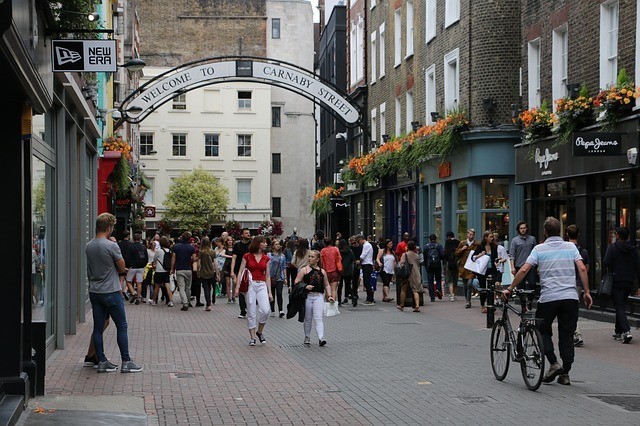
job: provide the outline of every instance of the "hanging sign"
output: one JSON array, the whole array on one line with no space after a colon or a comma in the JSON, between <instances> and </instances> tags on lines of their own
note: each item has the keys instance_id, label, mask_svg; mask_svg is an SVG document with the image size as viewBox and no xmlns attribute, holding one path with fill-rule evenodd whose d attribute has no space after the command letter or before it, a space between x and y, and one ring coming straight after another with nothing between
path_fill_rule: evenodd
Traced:
<instances>
[{"instance_id":1,"label":"hanging sign","mask_svg":"<svg viewBox=\"0 0 640 426\"><path fill-rule=\"evenodd\" d=\"M115 40L52 40L52 63L54 72L115 72L117 68L116 48L116 44Z\"/></svg>"}]
</instances>

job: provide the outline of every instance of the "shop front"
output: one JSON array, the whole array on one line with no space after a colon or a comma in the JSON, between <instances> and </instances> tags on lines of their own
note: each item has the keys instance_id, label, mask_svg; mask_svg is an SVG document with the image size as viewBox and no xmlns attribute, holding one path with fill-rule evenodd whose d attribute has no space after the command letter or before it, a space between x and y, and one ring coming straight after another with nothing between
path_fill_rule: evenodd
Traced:
<instances>
[{"instance_id":1,"label":"shop front","mask_svg":"<svg viewBox=\"0 0 640 426\"><path fill-rule=\"evenodd\" d=\"M512 237L514 228L513 218L517 222L522 216L522 211L519 207L522 203L522 190L515 185L514 146L520 139L520 133L511 128L503 130L498 129L463 132L463 139L455 152L443 161L431 160L424 165L420 179L420 220L422 232L420 243L427 244L429 234L435 234L442 243L446 238L446 233L452 231L459 240L466 238L466 230L473 227L476 231L476 238L480 239L483 232L489 230L493 232L499 242L505 242Z\"/></svg>"},{"instance_id":2,"label":"shop front","mask_svg":"<svg viewBox=\"0 0 640 426\"><path fill-rule=\"evenodd\" d=\"M386 238L390 238L397 242L402 241L402 236L405 232L409 233L411 238L418 236L418 200L416 188L417 184L416 171L404 171L388 177L385 182L387 209L388 213L387 228L387 235L382 235Z\"/></svg>"},{"instance_id":3,"label":"shop front","mask_svg":"<svg viewBox=\"0 0 640 426\"><path fill-rule=\"evenodd\" d=\"M532 144L521 144L516 149L516 183L524 188L525 217L530 223L532 234L541 242L544 238L542 225L546 217L553 216L560 220L563 228L571 224L577 224L581 230L580 244L588 250L592 261L589 273L590 288L596 289L602 274L602 260L608 246L616 241L615 228L621 226L628 227L636 241L640 239L640 170L637 166L638 158L638 116L631 116L618 123L614 129L604 131L598 126L592 126L572 135L570 142L559 144L554 138L540 140Z\"/></svg>"}]
</instances>

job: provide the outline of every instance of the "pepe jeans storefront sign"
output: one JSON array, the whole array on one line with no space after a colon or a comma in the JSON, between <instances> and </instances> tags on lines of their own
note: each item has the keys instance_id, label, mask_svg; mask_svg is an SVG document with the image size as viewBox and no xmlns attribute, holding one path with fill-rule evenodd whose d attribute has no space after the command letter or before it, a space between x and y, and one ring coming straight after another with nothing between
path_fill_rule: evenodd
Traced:
<instances>
[{"instance_id":1,"label":"pepe jeans storefront sign","mask_svg":"<svg viewBox=\"0 0 640 426\"><path fill-rule=\"evenodd\" d=\"M621 155L622 137L622 133L574 133L572 137L573 147L573 156L598 156Z\"/></svg>"},{"instance_id":2,"label":"pepe jeans storefront sign","mask_svg":"<svg viewBox=\"0 0 640 426\"><path fill-rule=\"evenodd\" d=\"M534 161L539 167L539 169L545 169L541 173L542 176L548 175L552 175L552 169L549 169L549 164L552 162L558 161L559 157L558 152L551 153L547 147L543 154L540 149L536 148L534 157Z\"/></svg>"}]
</instances>

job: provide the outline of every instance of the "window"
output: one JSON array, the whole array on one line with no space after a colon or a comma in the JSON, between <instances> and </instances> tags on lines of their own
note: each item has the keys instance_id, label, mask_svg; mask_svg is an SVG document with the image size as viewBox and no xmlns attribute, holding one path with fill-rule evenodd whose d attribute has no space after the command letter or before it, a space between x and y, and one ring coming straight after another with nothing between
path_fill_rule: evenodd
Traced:
<instances>
[{"instance_id":1,"label":"window","mask_svg":"<svg viewBox=\"0 0 640 426\"><path fill-rule=\"evenodd\" d=\"M386 103L382 103L379 108L380 114L379 125L380 127L381 143L385 143L385 142L381 136L386 134Z\"/></svg>"},{"instance_id":2,"label":"window","mask_svg":"<svg viewBox=\"0 0 640 426\"><path fill-rule=\"evenodd\" d=\"M349 58L350 82L352 86L356 83L357 67L357 29L354 21L351 21L351 27L349 43Z\"/></svg>"},{"instance_id":3,"label":"window","mask_svg":"<svg viewBox=\"0 0 640 426\"><path fill-rule=\"evenodd\" d=\"M409 0L406 6L406 57L412 56L414 52L414 10L413 1Z\"/></svg>"},{"instance_id":4,"label":"window","mask_svg":"<svg viewBox=\"0 0 640 426\"><path fill-rule=\"evenodd\" d=\"M371 45L370 49L371 65L370 64L371 70L371 83L374 83L376 80L377 64L376 60L377 46L377 39L376 41L377 34L375 30L371 35Z\"/></svg>"},{"instance_id":5,"label":"window","mask_svg":"<svg viewBox=\"0 0 640 426\"><path fill-rule=\"evenodd\" d=\"M205 153L205 157L219 157L219 134L205 134L204 137Z\"/></svg>"},{"instance_id":6,"label":"window","mask_svg":"<svg viewBox=\"0 0 640 426\"><path fill-rule=\"evenodd\" d=\"M456 211L457 221L457 233L458 239L462 241L466 239L466 234L468 227L467 204L467 180L458 180L457 183L457 207ZM482 233L477 230L476 229L477 236Z\"/></svg>"},{"instance_id":7,"label":"window","mask_svg":"<svg viewBox=\"0 0 640 426\"><path fill-rule=\"evenodd\" d=\"M238 91L238 109L241 110L251 110L252 106L252 92L248 91Z\"/></svg>"},{"instance_id":8,"label":"window","mask_svg":"<svg viewBox=\"0 0 640 426\"><path fill-rule=\"evenodd\" d=\"M371 10L375 8L376 4L376 0L371 0L370 3L370 8Z\"/></svg>"},{"instance_id":9,"label":"window","mask_svg":"<svg viewBox=\"0 0 640 426\"><path fill-rule=\"evenodd\" d=\"M458 108L459 96L459 49L456 49L446 54L444 58L444 71L445 107L446 111Z\"/></svg>"},{"instance_id":10,"label":"window","mask_svg":"<svg viewBox=\"0 0 640 426\"><path fill-rule=\"evenodd\" d=\"M275 217L280 217L282 216L281 203L281 197L272 197L272 216Z\"/></svg>"},{"instance_id":11,"label":"window","mask_svg":"<svg viewBox=\"0 0 640 426\"><path fill-rule=\"evenodd\" d=\"M172 156L186 156L186 144L187 134L181 133L172 134Z\"/></svg>"},{"instance_id":12,"label":"window","mask_svg":"<svg viewBox=\"0 0 640 426\"><path fill-rule=\"evenodd\" d=\"M221 94L220 90L205 89L203 93L204 93L204 99L203 112L222 112L221 103Z\"/></svg>"},{"instance_id":13,"label":"window","mask_svg":"<svg viewBox=\"0 0 640 426\"><path fill-rule=\"evenodd\" d=\"M437 7L437 0L426 0L426 17L425 21L426 25L426 41L427 43L431 40L436 37L436 25L437 21L436 17Z\"/></svg>"},{"instance_id":14,"label":"window","mask_svg":"<svg viewBox=\"0 0 640 426\"><path fill-rule=\"evenodd\" d=\"M279 106L272 106L272 127L281 127L281 107Z\"/></svg>"},{"instance_id":15,"label":"window","mask_svg":"<svg viewBox=\"0 0 640 426\"><path fill-rule=\"evenodd\" d=\"M531 108L540 106L541 102L540 96L540 39L536 39L528 43L528 107Z\"/></svg>"},{"instance_id":16,"label":"window","mask_svg":"<svg viewBox=\"0 0 640 426\"><path fill-rule=\"evenodd\" d=\"M381 79L385 74L386 70L385 66L386 62L386 49L385 42L386 44L385 34L386 36L385 27L384 23L380 25L379 32L379 46L380 52L379 56L380 66L380 70L379 74Z\"/></svg>"},{"instance_id":17,"label":"window","mask_svg":"<svg viewBox=\"0 0 640 426\"><path fill-rule=\"evenodd\" d=\"M401 127L402 123L401 118L401 102L399 98L395 98L395 135L398 136L401 134Z\"/></svg>"},{"instance_id":18,"label":"window","mask_svg":"<svg viewBox=\"0 0 640 426\"><path fill-rule=\"evenodd\" d=\"M426 114L426 121L424 122L431 124L435 123L435 119L434 121L431 114L433 112L437 112L436 89L435 64L433 64L427 68L425 80L426 84L425 92L426 100L425 98Z\"/></svg>"},{"instance_id":19,"label":"window","mask_svg":"<svg viewBox=\"0 0 640 426\"><path fill-rule=\"evenodd\" d=\"M365 66L364 61L364 46L365 42L364 19L360 16L358 20L357 33L357 70L356 81L361 81L364 77L364 70Z\"/></svg>"},{"instance_id":20,"label":"window","mask_svg":"<svg viewBox=\"0 0 640 426\"><path fill-rule=\"evenodd\" d=\"M237 179L237 204L251 204L251 179Z\"/></svg>"},{"instance_id":21,"label":"window","mask_svg":"<svg viewBox=\"0 0 640 426\"><path fill-rule=\"evenodd\" d=\"M460 20L460 0L445 0L445 27L447 27Z\"/></svg>"},{"instance_id":22,"label":"window","mask_svg":"<svg viewBox=\"0 0 640 426\"><path fill-rule=\"evenodd\" d=\"M375 108L371 110L371 127L370 131L371 135L371 141L376 143L377 139L377 111Z\"/></svg>"},{"instance_id":23,"label":"window","mask_svg":"<svg viewBox=\"0 0 640 426\"><path fill-rule=\"evenodd\" d=\"M242 134L238 135L238 139L237 152L238 157L251 157L251 141L252 135Z\"/></svg>"},{"instance_id":24,"label":"window","mask_svg":"<svg viewBox=\"0 0 640 426\"><path fill-rule=\"evenodd\" d=\"M402 32L402 28L401 9L397 9L394 13L394 66L400 65L401 61L401 50Z\"/></svg>"},{"instance_id":25,"label":"window","mask_svg":"<svg viewBox=\"0 0 640 426\"><path fill-rule=\"evenodd\" d=\"M617 79L617 61L618 39L619 5L618 1L611 1L601 5L600 28L600 87L604 88L608 85L615 84Z\"/></svg>"},{"instance_id":26,"label":"window","mask_svg":"<svg viewBox=\"0 0 640 426\"><path fill-rule=\"evenodd\" d=\"M280 39L280 33L281 35L280 26L280 19L278 18L273 18L272 21L272 38L275 39Z\"/></svg>"},{"instance_id":27,"label":"window","mask_svg":"<svg viewBox=\"0 0 640 426\"><path fill-rule=\"evenodd\" d=\"M181 93L179 94L178 94L173 97L172 108L174 110L186 110L186 93Z\"/></svg>"},{"instance_id":28,"label":"window","mask_svg":"<svg viewBox=\"0 0 640 426\"><path fill-rule=\"evenodd\" d=\"M280 174L281 172L281 154L279 153L272 153L272 173L276 174Z\"/></svg>"},{"instance_id":29,"label":"window","mask_svg":"<svg viewBox=\"0 0 640 426\"><path fill-rule=\"evenodd\" d=\"M144 196L143 201L145 205L154 205L154 194L153 189L155 186L155 178L146 176L146 178L150 186L146 191Z\"/></svg>"},{"instance_id":30,"label":"window","mask_svg":"<svg viewBox=\"0 0 640 426\"><path fill-rule=\"evenodd\" d=\"M509 218L509 179L505 178L486 178L482 180L482 191L483 201L482 216L483 230L490 230L498 234L497 242L503 241L508 232Z\"/></svg>"},{"instance_id":31,"label":"window","mask_svg":"<svg viewBox=\"0 0 640 426\"><path fill-rule=\"evenodd\" d=\"M140 133L140 155L152 155L151 152L154 151L154 133Z\"/></svg>"},{"instance_id":32,"label":"window","mask_svg":"<svg viewBox=\"0 0 640 426\"><path fill-rule=\"evenodd\" d=\"M552 56L552 84L553 100L567 96L568 70L568 34L567 27L565 24L564 26L553 31L553 35L552 39L553 43ZM555 102L553 107L555 111Z\"/></svg>"},{"instance_id":33,"label":"window","mask_svg":"<svg viewBox=\"0 0 640 426\"><path fill-rule=\"evenodd\" d=\"M413 120L413 95L411 91L406 92L406 119L405 126L407 135L413 131L412 124L411 124Z\"/></svg>"}]
</instances>

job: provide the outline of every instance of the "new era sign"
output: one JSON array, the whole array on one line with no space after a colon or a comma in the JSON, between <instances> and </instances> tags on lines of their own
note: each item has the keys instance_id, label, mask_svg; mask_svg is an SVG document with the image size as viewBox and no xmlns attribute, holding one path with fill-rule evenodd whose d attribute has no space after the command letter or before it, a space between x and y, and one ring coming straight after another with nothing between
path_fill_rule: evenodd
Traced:
<instances>
[{"instance_id":1,"label":"new era sign","mask_svg":"<svg viewBox=\"0 0 640 426\"><path fill-rule=\"evenodd\" d=\"M116 45L115 40L52 40L53 72L115 72L117 67L116 58Z\"/></svg>"}]
</instances>

